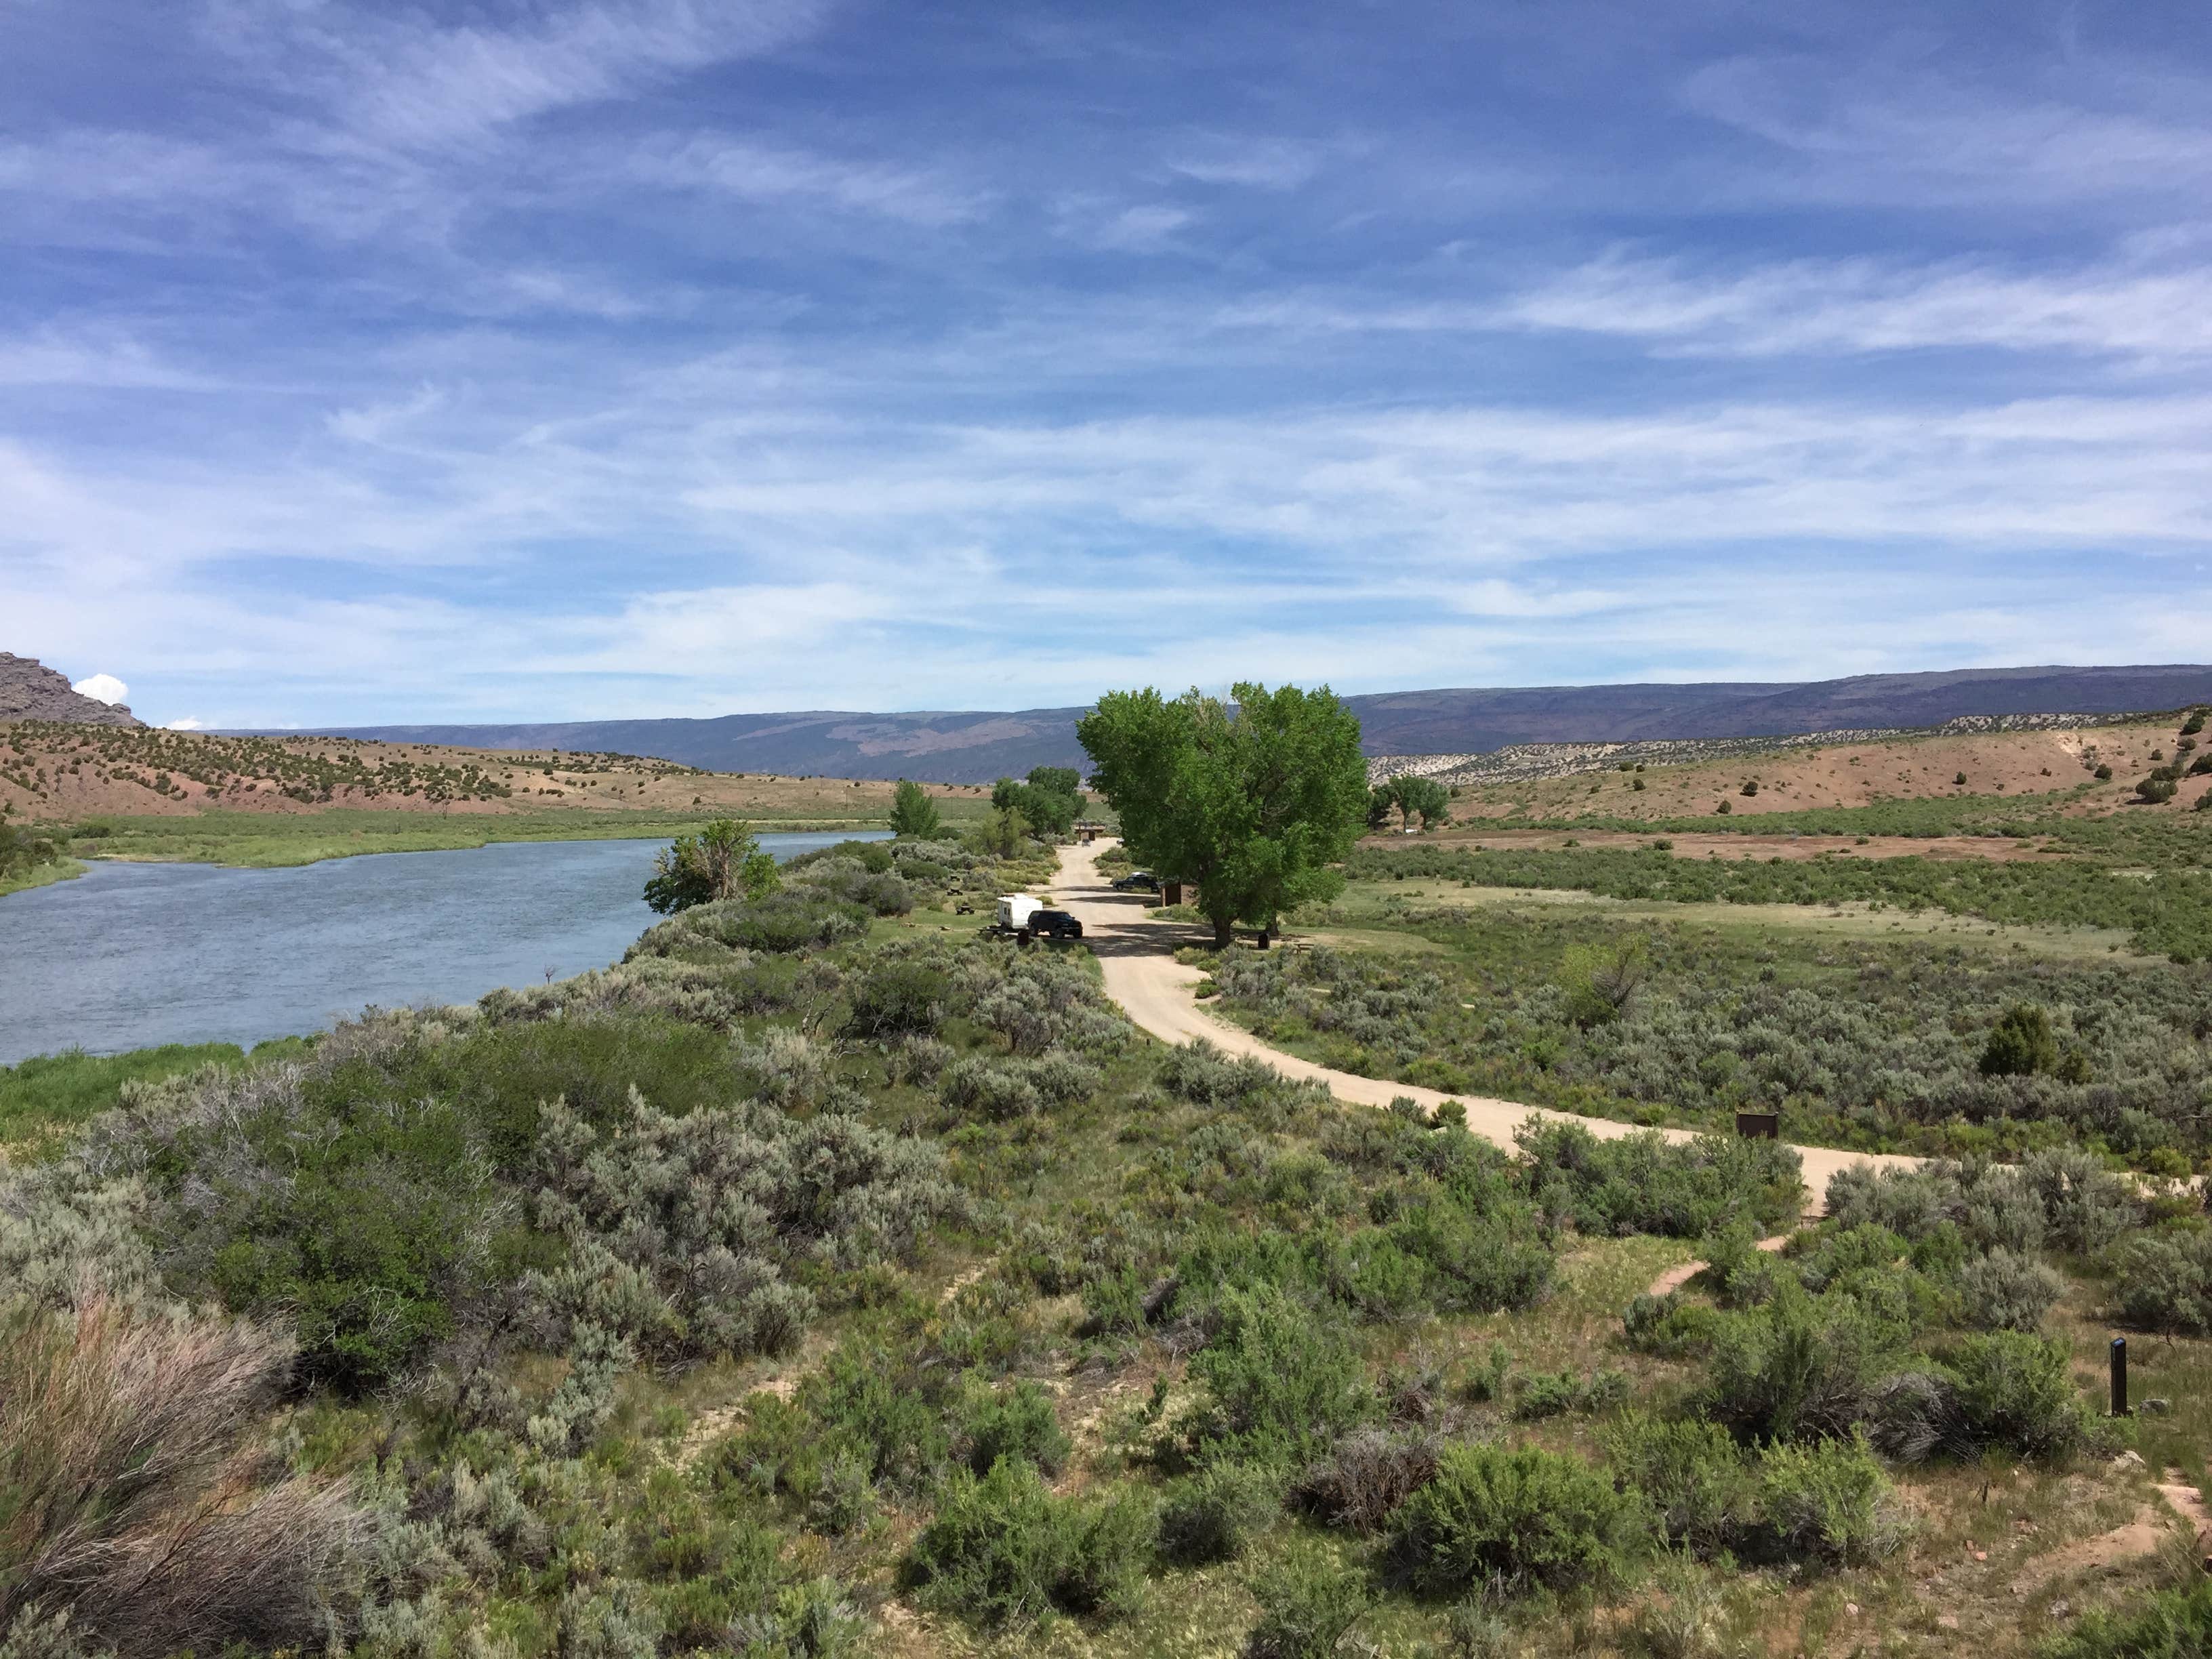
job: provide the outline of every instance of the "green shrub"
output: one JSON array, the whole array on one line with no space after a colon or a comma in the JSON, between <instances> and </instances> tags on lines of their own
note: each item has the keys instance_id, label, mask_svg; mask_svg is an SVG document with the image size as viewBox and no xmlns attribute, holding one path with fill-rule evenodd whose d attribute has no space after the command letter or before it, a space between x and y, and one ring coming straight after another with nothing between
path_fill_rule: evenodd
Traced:
<instances>
[{"instance_id":1,"label":"green shrub","mask_svg":"<svg viewBox=\"0 0 2212 1659\"><path fill-rule=\"evenodd\" d=\"M1250 1589L1262 1612L1248 1637L1244 1650L1247 1659L1333 1659L1345 1637L1371 1605L1372 1595L1360 1575L1316 1551L1304 1551L1272 1565L1255 1579Z\"/></svg>"},{"instance_id":2,"label":"green shrub","mask_svg":"<svg viewBox=\"0 0 2212 1659\"><path fill-rule=\"evenodd\" d=\"M1909 1254L1905 1240L1886 1227L1869 1224L1851 1227L1823 1229L1794 1264L1800 1279L1807 1288L1818 1293L1868 1271L1889 1269Z\"/></svg>"},{"instance_id":3,"label":"green shrub","mask_svg":"<svg viewBox=\"0 0 2212 1659\"><path fill-rule=\"evenodd\" d=\"M947 981L940 970L923 963L895 960L881 963L847 986L850 1007L848 1030L866 1038L882 1040L906 1035L934 1036L941 1024L949 994Z\"/></svg>"},{"instance_id":4,"label":"green shrub","mask_svg":"<svg viewBox=\"0 0 2212 1659\"><path fill-rule=\"evenodd\" d=\"M802 1383L798 1400L818 1427L819 1438L829 1446L850 1451L865 1463L871 1480L912 1492L925 1490L950 1460L950 1445L940 1397L934 1397L910 1359L878 1343L857 1340L840 1347Z\"/></svg>"},{"instance_id":5,"label":"green shrub","mask_svg":"<svg viewBox=\"0 0 2212 1659\"><path fill-rule=\"evenodd\" d=\"M2130 1240L2114 1253L2112 1265L2122 1320L2134 1328L2168 1334L2203 1334L2212 1332L2212 1232L2155 1233Z\"/></svg>"},{"instance_id":6,"label":"green shrub","mask_svg":"<svg viewBox=\"0 0 2212 1659\"><path fill-rule=\"evenodd\" d=\"M1707 1410L1745 1440L1790 1440L1847 1436L1866 1414L1876 1385L1899 1361L1910 1326L1893 1313L1872 1308L1843 1291L1815 1299L1794 1284L1785 1284L1768 1305L1748 1312L1723 1316L1717 1329L1705 1399Z\"/></svg>"},{"instance_id":7,"label":"green shrub","mask_svg":"<svg viewBox=\"0 0 2212 1659\"><path fill-rule=\"evenodd\" d=\"M1964 1321L1974 1328L2033 1333L2040 1328L2045 1316L2063 1292L2063 1282L2057 1273L2033 1257L2000 1248L1966 1265L1961 1273L1960 1298Z\"/></svg>"},{"instance_id":8,"label":"green shrub","mask_svg":"<svg viewBox=\"0 0 2212 1659\"><path fill-rule=\"evenodd\" d=\"M1230 1457L1209 1459L1197 1472L1170 1486L1160 1515L1158 1539L1161 1553L1168 1560L1199 1566L1242 1557L1255 1534L1265 1529L1279 1510L1285 1482L1280 1470L1271 1464Z\"/></svg>"},{"instance_id":9,"label":"green shrub","mask_svg":"<svg viewBox=\"0 0 2212 1659\"><path fill-rule=\"evenodd\" d=\"M1907 1534L1907 1518L1888 1479L1862 1435L1806 1445L1779 1444L1769 1448L1759 1462L1759 1502L1765 1521L1784 1549L1792 1555L1846 1565L1863 1565L1885 1558L1902 1545Z\"/></svg>"},{"instance_id":10,"label":"green shrub","mask_svg":"<svg viewBox=\"0 0 2212 1659\"><path fill-rule=\"evenodd\" d=\"M1104 1499L1058 1499L1048 1492L1033 1465L1008 1458L980 1480L965 1469L956 1470L945 1489L936 1515L919 1533L907 1557L906 1574L924 1605L988 1626L1033 1621L1052 1609L1076 1614L1115 1614L1127 1611L1139 1594L1154 1538L1152 1511L1134 1494Z\"/></svg>"},{"instance_id":11,"label":"green shrub","mask_svg":"<svg viewBox=\"0 0 2212 1659\"><path fill-rule=\"evenodd\" d=\"M1524 1421L1534 1421L1571 1413L1586 1413L1603 1410L1627 1397L1628 1378L1617 1370L1595 1370L1584 1377L1570 1371L1526 1373L1517 1380L1513 1415Z\"/></svg>"},{"instance_id":12,"label":"green shrub","mask_svg":"<svg viewBox=\"0 0 2212 1659\"><path fill-rule=\"evenodd\" d=\"M2061 1342L2010 1330L1965 1339L1949 1359L1958 1408L1967 1430L1979 1443L2000 1445L2029 1456L2056 1457L2074 1450L2087 1433L2088 1407L2072 1381L2069 1348Z\"/></svg>"},{"instance_id":13,"label":"green shrub","mask_svg":"<svg viewBox=\"0 0 2212 1659\"><path fill-rule=\"evenodd\" d=\"M1392 1244L1430 1269L1426 1289L1440 1308L1485 1313L1527 1310L1547 1297L1553 1282L1556 1259L1541 1237L1533 1214L1519 1205L1483 1214L1441 1195L1408 1206L1390 1223L1387 1236Z\"/></svg>"},{"instance_id":14,"label":"green shrub","mask_svg":"<svg viewBox=\"0 0 2212 1659\"><path fill-rule=\"evenodd\" d=\"M1279 1287L1262 1284L1249 1291L1231 1291L1221 1298L1217 1334L1192 1361L1191 1370L1207 1391L1196 1428L1200 1439L1237 1441L1266 1455L1301 1458L1376 1409L1357 1352L1340 1326L1296 1303Z\"/></svg>"},{"instance_id":15,"label":"green shrub","mask_svg":"<svg viewBox=\"0 0 2212 1659\"><path fill-rule=\"evenodd\" d=\"M625 962L641 957L683 957L738 950L786 953L826 947L860 937L868 930L869 913L865 908L816 888L799 886L767 894L757 899L723 899L688 908L645 932L625 956Z\"/></svg>"},{"instance_id":16,"label":"green shrub","mask_svg":"<svg viewBox=\"0 0 2212 1659\"><path fill-rule=\"evenodd\" d=\"M1177 1097L1194 1104L1221 1105L1233 1103L1282 1085L1282 1076L1263 1062L1249 1057L1229 1058L1201 1038L1186 1046L1170 1049L1163 1057L1157 1074L1159 1085Z\"/></svg>"},{"instance_id":17,"label":"green shrub","mask_svg":"<svg viewBox=\"0 0 2212 1659\"><path fill-rule=\"evenodd\" d=\"M2163 1591L2114 1610L2092 1609L2085 1612L2073 1629L2057 1635L2041 1650L2045 1659L2197 1659L2212 1650L2212 1578L2198 1577L2180 1588Z\"/></svg>"},{"instance_id":18,"label":"green shrub","mask_svg":"<svg viewBox=\"0 0 2212 1659\"><path fill-rule=\"evenodd\" d=\"M1633 1351L1665 1358L1680 1358L1709 1352L1723 1328L1725 1316L1711 1306L1671 1291L1664 1297L1637 1296L1624 1314L1625 1340Z\"/></svg>"},{"instance_id":19,"label":"green shrub","mask_svg":"<svg viewBox=\"0 0 2212 1659\"><path fill-rule=\"evenodd\" d=\"M1625 1578L1649 1542L1650 1513L1640 1493L1623 1492L1576 1458L1545 1450L1462 1443L1446 1449L1433 1479L1401 1505L1391 1522L1389 1556L1413 1587L1428 1595L1456 1595L1497 1579L1514 1587L1603 1586Z\"/></svg>"},{"instance_id":20,"label":"green shrub","mask_svg":"<svg viewBox=\"0 0 2212 1659\"><path fill-rule=\"evenodd\" d=\"M1036 1382L1024 1379L998 1393L978 1389L962 1413L961 1432L967 1447L965 1460L973 1473L984 1475L1002 1456L1026 1461L1048 1474L1058 1474L1073 1446L1057 1422L1051 1396Z\"/></svg>"},{"instance_id":21,"label":"green shrub","mask_svg":"<svg viewBox=\"0 0 2212 1659\"><path fill-rule=\"evenodd\" d=\"M1705 1135L1677 1144L1652 1131L1601 1140L1579 1124L1532 1119L1516 1130L1516 1139L1528 1161L1528 1178L1540 1202L1567 1210L1581 1231L1603 1237L1646 1232L1668 1237L1700 1238L1719 1232L1741 1216L1769 1229L1795 1219L1802 1204L1801 1161L1795 1151L1780 1142Z\"/></svg>"},{"instance_id":22,"label":"green shrub","mask_svg":"<svg viewBox=\"0 0 2212 1659\"><path fill-rule=\"evenodd\" d=\"M970 1054L946 1067L939 1080L939 1099L947 1109L963 1116L979 1116L996 1122L1036 1115L1043 1109L1043 1097L1026 1069L1021 1063Z\"/></svg>"},{"instance_id":23,"label":"green shrub","mask_svg":"<svg viewBox=\"0 0 2212 1659\"><path fill-rule=\"evenodd\" d=\"M1703 1242L1698 1249L1706 1264L1701 1275L1721 1307L1735 1309L1761 1305L1771 1298L1779 1278L1793 1272L1774 1252L1758 1249L1759 1231L1748 1217L1737 1217L1717 1235Z\"/></svg>"},{"instance_id":24,"label":"green shrub","mask_svg":"<svg viewBox=\"0 0 2212 1659\"><path fill-rule=\"evenodd\" d=\"M2142 1223L2144 1212L2142 1200L2130 1180L2105 1167L2096 1157L2077 1148L2051 1148L2030 1154L2021 1165L2020 1177L2040 1204L2051 1242L2059 1249L2083 1255L2100 1251Z\"/></svg>"},{"instance_id":25,"label":"green shrub","mask_svg":"<svg viewBox=\"0 0 2212 1659\"><path fill-rule=\"evenodd\" d=\"M1668 1419L1629 1410L1608 1425L1602 1437L1608 1462L1620 1481L1643 1493L1651 1504L1659 1526L1670 1542L1705 1555L1738 1547L1756 1511L1754 1478L1742 1451L1722 1425L1691 1418Z\"/></svg>"},{"instance_id":26,"label":"green shrub","mask_svg":"<svg viewBox=\"0 0 2212 1659\"><path fill-rule=\"evenodd\" d=\"M2007 1011L1991 1030L1978 1062L1978 1069L1984 1076L2023 1076L2055 1071L2058 1059L2057 1047L2047 1012L2039 1007L2019 1003Z\"/></svg>"}]
</instances>

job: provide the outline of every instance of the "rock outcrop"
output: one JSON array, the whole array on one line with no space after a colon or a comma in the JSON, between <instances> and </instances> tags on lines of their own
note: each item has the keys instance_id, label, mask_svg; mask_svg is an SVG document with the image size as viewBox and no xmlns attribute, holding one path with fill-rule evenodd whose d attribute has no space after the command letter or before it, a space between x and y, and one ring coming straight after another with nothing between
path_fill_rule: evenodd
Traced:
<instances>
[{"instance_id":1,"label":"rock outcrop","mask_svg":"<svg viewBox=\"0 0 2212 1659\"><path fill-rule=\"evenodd\" d=\"M110 705L73 691L67 677L33 659L0 651L0 722L33 720L135 728L143 725L125 705Z\"/></svg>"}]
</instances>

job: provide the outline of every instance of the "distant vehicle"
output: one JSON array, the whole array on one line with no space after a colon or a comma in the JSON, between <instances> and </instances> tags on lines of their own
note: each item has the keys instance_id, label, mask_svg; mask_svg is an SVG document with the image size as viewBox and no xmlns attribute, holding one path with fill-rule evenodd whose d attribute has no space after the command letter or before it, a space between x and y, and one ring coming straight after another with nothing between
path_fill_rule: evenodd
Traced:
<instances>
[{"instance_id":1,"label":"distant vehicle","mask_svg":"<svg viewBox=\"0 0 2212 1659\"><path fill-rule=\"evenodd\" d=\"M1025 896L1005 896L998 899L994 920L984 931L987 936L1011 937L1024 944L1035 938L1076 939L1083 937L1082 924L1066 911L1045 908L1042 901Z\"/></svg>"},{"instance_id":2,"label":"distant vehicle","mask_svg":"<svg viewBox=\"0 0 2212 1659\"><path fill-rule=\"evenodd\" d=\"M1112 890L1119 891L1145 891L1157 893L1161 890L1158 878L1150 872L1136 872L1115 879L1111 884Z\"/></svg>"}]
</instances>

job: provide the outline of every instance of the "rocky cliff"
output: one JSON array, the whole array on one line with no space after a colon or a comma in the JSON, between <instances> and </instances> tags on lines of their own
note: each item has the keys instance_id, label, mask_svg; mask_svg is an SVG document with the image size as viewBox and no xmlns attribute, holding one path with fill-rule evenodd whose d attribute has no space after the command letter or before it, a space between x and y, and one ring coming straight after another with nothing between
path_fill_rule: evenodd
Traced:
<instances>
[{"instance_id":1,"label":"rocky cliff","mask_svg":"<svg viewBox=\"0 0 2212 1659\"><path fill-rule=\"evenodd\" d=\"M23 720L36 720L114 726L142 726L126 705L109 705L73 691L66 677L33 659L0 651L0 722Z\"/></svg>"}]
</instances>

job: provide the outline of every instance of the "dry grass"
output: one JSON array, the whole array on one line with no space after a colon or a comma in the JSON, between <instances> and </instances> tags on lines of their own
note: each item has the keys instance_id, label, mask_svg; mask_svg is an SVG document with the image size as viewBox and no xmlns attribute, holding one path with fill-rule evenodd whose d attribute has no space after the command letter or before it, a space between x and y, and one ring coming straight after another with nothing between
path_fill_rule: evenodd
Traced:
<instances>
[{"instance_id":1,"label":"dry grass","mask_svg":"<svg viewBox=\"0 0 2212 1659\"><path fill-rule=\"evenodd\" d=\"M1455 818L1496 818L1519 810L1540 819L1595 813L1646 818L1710 814L1724 799L1736 816L1872 805L1883 800L1973 795L2037 796L2092 784L2085 796L2060 808L2069 813L2101 812L2121 806L2132 797L2134 782L2155 764L2154 749L2173 754L2175 725L2164 721L2010 732L1950 733L1777 749L1770 753L1649 768L1640 774L1601 770L1551 779L1473 785L1452 805ZM2094 781L2092 769L2101 763L2113 769L2111 781ZM1755 779L1759 787L1752 797L1741 794L1741 785ZM2192 799L2203 781L2191 779L2183 793Z\"/></svg>"},{"instance_id":2,"label":"dry grass","mask_svg":"<svg viewBox=\"0 0 2212 1659\"><path fill-rule=\"evenodd\" d=\"M306 1643L327 1633L332 1620L328 1588L347 1576L367 1540L368 1522L343 1485L287 1477L268 1484L252 1440L290 1371L291 1344L253 1323L146 1315L94 1297L70 1319L19 1310L0 1331L0 1632L21 1614L70 1613L72 1626L130 1656Z\"/></svg>"}]
</instances>

